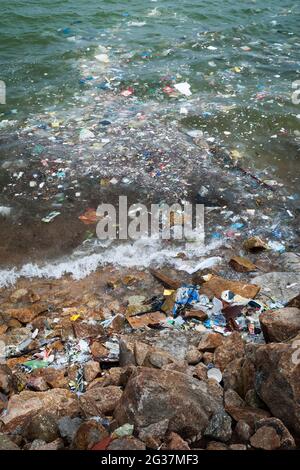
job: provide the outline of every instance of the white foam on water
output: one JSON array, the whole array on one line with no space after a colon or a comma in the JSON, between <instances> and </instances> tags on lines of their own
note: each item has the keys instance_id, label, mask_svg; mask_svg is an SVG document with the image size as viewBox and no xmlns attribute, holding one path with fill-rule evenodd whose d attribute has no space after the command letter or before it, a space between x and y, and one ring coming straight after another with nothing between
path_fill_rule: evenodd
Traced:
<instances>
[{"instance_id":1,"label":"white foam on water","mask_svg":"<svg viewBox=\"0 0 300 470\"><path fill-rule=\"evenodd\" d=\"M109 264L119 267L130 268L148 268L151 266L159 267L165 265L170 265L179 270L183 270L191 274L199 269L203 269L207 267L211 267L221 262L221 257L206 257L210 252L220 246L220 242L216 241L206 246L196 246L188 251L187 255L190 259L182 260L177 254L185 251L175 246L162 247L161 240L147 239L141 239L131 243L120 244L103 249L103 244L100 253L95 251L95 243L87 247L83 247L75 252L67 258L65 257L55 261L43 264L31 263L24 264L21 268L4 269L0 270L0 288L12 286L21 278L41 278L58 279L66 275L71 275L73 279L78 280L83 278L96 271L97 269Z\"/></svg>"}]
</instances>

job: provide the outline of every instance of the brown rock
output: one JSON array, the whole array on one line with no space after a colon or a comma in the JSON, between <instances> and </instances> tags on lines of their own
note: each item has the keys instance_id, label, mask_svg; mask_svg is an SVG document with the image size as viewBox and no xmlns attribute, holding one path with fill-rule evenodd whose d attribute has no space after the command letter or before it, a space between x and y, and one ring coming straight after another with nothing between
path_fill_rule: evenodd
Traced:
<instances>
[{"instance_id":1,"label":"brown rock","mask_svg":"<svg viewBox=\"0 0 300 470\"><path fill-rule=\"evenodd\" d=\"M204 363L200 363L196 365L194 369L194 376L198 377L198 379L203 380L207 380L207 368Z\"/></svg>"},{"instance_id":2,"label":"brown rock","mask_svg":"<svg viewBox=\"0 0 300 470\"><path fill-rule=\"evenodd\" d=\"M135 363L140 366L143 365L144 362L147 355L151 350L152 348L148 344L138 341L137 340L134 344L134 349Z\"/></svg>"},{"instance_id":3,"label":"brown rock","mask_svg":"<svg viewBox=\"0 0 300 470\"><path fill-rule=\"evenodd\" d=\"M249 441L252 434L251 426L247 423L246 422L241 420L242 421L238 421L235 428L235 434L238 440L241 442L247 443Z\"/></svg>"},{"instance_id":4,"label":"brown rock","mask_svg":"<svg viewBox=\"0 0 300 470\"><path fill-rule=\"evenodd\" d=\"M104 358L108 356L109 353L107 348L104 345L97 341L94 341L91 346L90 350L93 357L96 361L99 361Z\"/></svg>"},{"instance_id":5,"label":"brown rock","mask_svg":"<svg viewBox=\"0 0 300 470\"><path fill-rule=\"evenodd\" d=\"M197 348L201 351L205 351L214 352L216 348L222 345L224 340L224 339L220 334L216 333L208 333L202 338Z\"/></svg>"},{"instance_id":6,"label":"brown rock","mask_svg":"<svg viewBox=\"0 0 300 470\"><path fill-rule=\"evenodd\" d=\"M147 355L144 361L143 365L146 367L151 367L158 368L160 369L168 364L174 363L173 357L166 352L161 350L151 350Z\"/></svg>"},{"instance_id":7,"label":"brown rock","mask_svg":"<svg viewBox=\"0 0 300 470\"><path fill-rule=\"evenodd\" d=\"M235 256L230 259L229 263L230 265L235 271L240 272L249 272L256 271L257 269L256 265L255 265L249 260L245 258L237 256Z\"/></svg>"},{"instance_id":8,"label":"brown rock","mask_svg":"<svg viewBox=\"0 0 300 470\"><path fill-rule=\"evenodd\" d=\"M194 346L190 346L190 347L187 352L186 356L186 360L188 364L192 365L196 365L197 364L201 361L202 357L202 353Z\"/></svg>"},{"instance_id":9,"label":"brown rock","mask_svg":"<svg viewBox=\"0 0 300 470\"><path fill-rule=\"evenodd\" d=\"M0 392L0 413L1 415L2 411L6 409L8 404L8 399L5 395Z\"/></svg>"},{"instance_id":10,"label":"brown rock","mask_svg":"<svg viewBox=\"0 0 300 470\"><path fill-rule=\"evenodd\" d=\"M260 449L268 450L272 450L279 449L280 445L280 439L276 432L274 428L268 426L264 426L260 428L259 428L254 435L250 438L250 442L253 448L254 447Z\"/></svg>"},{"instance_id":11,"label":"brown rock","mask_svg":"<svg viewBox=\"0 0 300 470\"><path fill-rule=\"evenodd\" d=\"M227 390L224 394L224 401L225 409L231 416L235 421L245 421L249 426L253 428L256 422L262 419L270 416L270 413L265 410L259 409L255 409L247 406L240 396L232 390Z\"/></svg>"},{"instance_id":12,"label":"brown rock","mask_svg":"<svg viewBox=\"0 0 300 470\"><path fill-rule=\"evenodd\" d=\"M50 388L43 377L40 376L40 377L29 376L27 381L26 384L26 388L33 391L45 391L49 389Z\"/></svg>"},{"instance_id":13,"label":"brown rock","mask_svg":"<svg viewBox=\"0 0 300 470\"><path fill-rule=\"evenodd\" d=\"M131 450L146 450L145 444L139 440L133 437L126 437L122 438L113 440L111 444L108 446L107 450L115 451L118 450L124 451Z\"/></svg>"},{"instance_id":14,"label":"brown rock","mask_svg":"<svg viewBox=\"0 0 300 470\"><path fill-rule=\"evenodd\" d=\"M13 377L12 373L10 369L7 365L3 364L0 364L0 392L4 394L9 395L13 390Z\"/></svg>"},{"instance_id":15,"label":"brown rock","mask_svg":"<svg viewBox=\"0 0 300 470\"><path fill-rule=\"evenodd\" d=\"M10 309L7 310L6 313L8 316L13 318L24 324L30 323L31 322L40 314L48 310L45 304L33 304L32 306L26 307Z\"/></svg>"},{"instance_id":16,"label":"brown rock","mask_svg":"<svg viewBox=\"0 0 300 470\"><path fill-rule=\"evenodd\" d=\"M300 309L300 294L299 294L293 298L288 302L287 307L294 307Z\"/></svg>"},{"instance_id":17,"label":"brown rock","mask_svg":"<svg viewBox=\"0 0 300 470\"><path fill-rule=\"evenodd\" d=\"M257 252L268 249L267 248L267 244L259 237L255 236L250 238L244 242L244 246L245 250L252 252Z\"/></svg>"},{"instance_id":18,"label":"brown rock","mask_svg":"<svg viewBox=\"0 0 300 470\"><path fill-rule=\"evenodd\" d=\"M160 323L165 321L166 317L162 312L157 311L157 312L146 313L142 315L134 316L127 316L127 320L132 328L136 329L146 327L144 326L156 325L160 324Z\"/></svg>"},{"instance_id":19,"label":"brown rock","mask_svg":"<svg viewBox=\"0 0 300 470\"><path fill-rule=\"evenodd\" d=\"M210 441L207 446L206 449L207 450L217 451L221 451L228 450L228 448L226 444L220 442L214 441Z\"/></svg>"},{"instance_id":20,"label":"brown rock","mask_svg":"<svg viewBox=\"0 0 300 470\"><path fill-rule=\"evenodd\" d=\"M125 322L125 316L121 314L116 314L118 315L115 315L109 327L110 330L117 333L118 332L119 332L124 328Z\"/></svg>"},{"instance_id":21,"label":"brown rock","mask_svg":"<svg viewBox=\"0 0 300 470\"><path fill-rule=\"evenodd\" d=\"M101 372L99 363L96 361L91 361L93 360L86 362L84 365L84 377L87 382L90 382L94 380L100 372Z\"/></svg>"},{"instance_id":22,"label":"brown rock","mask_svg":"<svg viewBox=\"0 0 300 470\"><path fill-rule=\"evenodd\" d=\"M82 450L87 450L91 449L94 445L103 439L108 436L108 433L102 424L94 419L90 419L82 423L77 430L73 439L72 446L73 449Z\"/></svg>"},{"instance_id":23,"label":"brown rock","mask_svg":"<svg viewBox=\"0 0 300 470\"><path fill-rule=\"evenodd\" d=\"M268 311L261 314L259 318L264 336L266 342L283 342L296 336L300 331L300 309L291 307L287 307L276 310Z\"/></svg>"},{"instance_id":24,"label":"brown rock","mask_svg":"<svg viewBox=\"0 0 300 470\"><path fill-rule=\"evenodd\" d=\"M200 310L190 309L192 310L186 310L184 314L184 316L186 319L195 318L201 321L203 321L207 319L208 317L207 313Z\"/></svg>"},{"instance_id":25,"label":"brown rock","mask_svg":"<svg viewBox=\"0 0 300 470\"><path fill-rule=\"evenodd\" d=\"M203 355L202 360L205 365L207 365L214 362L214 354L210 352L205 352Z\"/></svg>"},{"instance_id":26,"label":"brown rock","mask_svg":"<svg viewBox=\"0 0 300 470\"><path fill-rule=\"evenodd\" d=\"M166 449L171 450L190 450L190 448L187 442L180 437L177 433L173 432L171 432L167 439L167 444Z\"/></svg>"},{"instance_id":27,"label":"brown rock","mask_svg":"<svg viewBox=\"0 0 300 470\"><path fill-rule=\"evenodd\" d=\"M230 362L243 356L245 352L245 343L241 336L238 332L233 332L231 335L225 338L223 344L216 349L214 353L214 363L216 367L220 368L221 371L224 371Z\"/></svg>"},{"instance_id":28,"label":"brown rock","mask_svg":"<svg viewBox=\"0 0 300 470\"><path fill-rule=\"evenodd\" d=\"M10 450L14 451L16 450L20 450L20 448L12 441L8 435L1 433L0 434L0 451Z\"/></svg>"},{"instance_id":29,"label":"brown rock","mask_svg":"<svg viewBox=\"0 0 300 470\"><path fill-rule=\"evenodd\" d=\"M17 427L21 427L38 412L42 410L46 410L55 416L74 415L79 412L78 401L76 396L67 390L61 389L53 389L45 392L38 392L24 391L17 395L12 396L9 401L6 415L1 417L1 419L4 424L4 430L8 432L17 428Z\"/></svg>"},{"instance_id":30,"label":"brown rock","mask_svg":"<svg viewBox=\"0 0 300 470\"><path fill-rule=\"evenodd\" d=\"M59 432L57 422L57 418L53 415L44 410L43 410L32 416L22 434L30 441L37 439L41 439L47 443L54 441L55 439L59 437Z\"/></svg>"},{"instance_id":31,"label":"brown rock","mask_svg":"<svg viewBox=\"0 0 300 470\"><path fill-rule=\"evenodd\" d=\"M272 343L263 345L256 349L255 356L256 375L255 388L259 396L271 411L273 415L281 420L285 425L289 429L297 434L300 434L300 355L300 335L294 340L292 340L288 343Z\"/></svg>"},{"instance_id":32,"label":"brown rock","mask_svg":"<svg viewBox=\"0 0 300 470\"><path fill-rule=\"evenodd\" d=\"M237 450L235 451L247 450L247 446L243 444L231 444L229 447L230 450Z\"/></svg>"},{"instance_id":33,"label":"brown rock","mask_svg":"<svg viewBox=\"0 0 300 470\"><path fill-rule=\"evenodd\" d=\"M181 286L182 283L181 282L170 277L161 271L152 269L150 269L151 274L158 280L167 288L176 290L177 289Z\"/></svg>"},{"instance_id":34,"label":"brown rock","mask_svg":"<svg viewBox=\"0 0 300 470\"><path fill-rule=\"evenodd\" d=\"M79 401L81 409L87 417L98 416L102 416L112 414L121 398L123 393L121 388L116 386L109 386L105 387L95 387L87 391L79 397Z\"/></svg>"},{"instance_id":35,"label":"brown rock","mask_svg":"<svg viewBox=\"0 0 300 470\"><path fill-rule=\"evenodd\" d=\"M49 451L60 450L64 448L63 440L59 438L54 441L50 443L45 443L43 440L37 439L32 443L29 449L30 450L45 451Z\"/></svg>"},{"instance_id":36,"label":"brown rock","mask_svg":"<svg viewBox=\"0 0 300 470\"><path fill-rule=\"evenodd\" d=\"M161 444L163 440L168 429L169 423L169 419L164 419L148 426L148 427L142 429L139 434L138 438L145 443L147 447L153 449L157 449Z\"/></svg>"},{"instance_id":37,"label":"brown rock","mask_svg":"<svg viewBox=\"0 0 300 470\"><path fill-rule=\"evenodd\" d=\"M201 289L201 293L207 295L211 297L216 296L214 297L220 298L223 291L229 290L235 294L242 296L242 297L251 299L255 298L259 291L260 287L253 284L249 284L237 281L228 280L218 276L213 275L208 281L203 284Z\"/></svg>"},{"instance_id":38,"label":"brown rock","mask_svg":"<svg viewBox=\"0 0 300 470\"><path fill-rule=\"evenodd\" d=\"M129 365L136 365L135 352L135 342L127 337L125 336L121 336L119 342L120 354L119 359L119 363L121 367L123 367Z\"/></svg>"},{"instance_id":39,"label":"brown rock","mask_svg":"<svg viewBox=\"0 0 300 470\"><path fill-rule=\"evenodd\" d=\"M84 322L80 322L76 321L78 322L73 322L74 333L75 333L76 338L80 339L93 338L100 336L104 334L104 329L102 325L101 324L97 324Z\"/></svg>"},{"instance_id":40,"label":"brown rock","mask_svg":"<svg viewBox=\"0 0 300 470\"><path fill-rule=\"evenodd\" d=\"M132 374L128 382L123 395L115 411L115 418L119 425L127 423L132 423L138 431L152 424L165 419L169 419L169 431L173 431L178 433L183 437L193 437L203 431L207 426L210 418L217 409L222 407L222 401L219 396L215 397L209 390L207 384L188 375L166 370L157 370L150 368L143 368L137 367L136 371Z\"/></svg>"},{"instance_id":41,"label":"brown rock","mask_svg":"<svg viewBox=\"0 0 300 470\"><path fill-rule=\"evenodd\" d=\"M269 427L273 428L276 432L280 439L280 449L290 449L295 448L295 441L293 437L288 430L284 425L281 420L280 420L276 418L272 417L270 418L266 418L261 420L256 423L256 430L257 430L263 427Z\"/></svg>"}]
</instances>

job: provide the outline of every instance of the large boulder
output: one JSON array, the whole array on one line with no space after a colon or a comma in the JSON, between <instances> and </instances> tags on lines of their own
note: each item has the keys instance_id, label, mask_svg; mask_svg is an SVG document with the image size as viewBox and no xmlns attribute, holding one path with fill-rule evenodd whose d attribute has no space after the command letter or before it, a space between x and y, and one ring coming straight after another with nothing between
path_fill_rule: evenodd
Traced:
<instances>
[{"instance_id":1,"label":"large boulder","mask_svg":"<svg viewBox=\"0 0 300 470\"><path fill-rule=\"evenodd\" d=\"M268 407L274 416L280 419L286 425L288 429L300 435L300 336L299 336L287 343L272 343L263 345L256 349L254 359L256 370L255 389L259 396Z\"/></svg>"},{"instance_id":2,"label":"large boulder","mask_svg":"<svg viewBox=\"0 0 300 470\"><path fill-rule=\"evenodd\" d=\"M208 425L211 418L222 406L222 396L214 391L213 387L209 388L209 384L182 373L169 370L158 370L138 367L129 379L123 395L115 411L115 417L119 425L129 423L133 424L138 431L146 427L165 419L169 420L169 432L176 432L183 437L190 438L201 435Z\"/></svg>"},{"instance_id":3,"label":"large boulder","mask_svg":"<svg viewBox=\"0 0 300 470\"><path fill-rule=\"evenodd\" d=\"M8 402L7 413L0 418L4 425L4 430L9 432L17 428L22 430L25 424L39 411L46 410L51 414L56 416L73 415L79 413L78 401L76 395L72 394L70 391L62 389L52 389L45 392L40 392L24 391L17 395L13 395Z\"/></svg>"},{"instance_id":4,"label":"large boulder","mask_svg":"<svg viewBox=\"0 0 300 470\"><path fill-rule=\"evenodd\" d=\"M300 309L291 307L287 307L276 310L268 311L260 315L260 321L262 329L266 342L280 342L285 341L297 335L300 331Z\"/></svg>"}]
</instances>

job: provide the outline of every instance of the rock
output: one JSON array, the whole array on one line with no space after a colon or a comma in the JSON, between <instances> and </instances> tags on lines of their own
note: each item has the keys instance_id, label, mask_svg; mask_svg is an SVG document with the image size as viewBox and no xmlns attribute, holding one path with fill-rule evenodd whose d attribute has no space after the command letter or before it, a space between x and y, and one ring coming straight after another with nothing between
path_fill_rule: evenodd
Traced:
<instances>
[{"instance_id":1,"label":"rock","mask_svg":"<svg viewBox=\"0 0 300 470\"><path fill-rule=\"evenodd\" d=\"M16 450L20 450L20 448L6 435L2 433L0 433L0 451L11 450L15 451Z\"/></svg>"},{"instance_id":2,"label":"rock","mask_svg":"<svg viewBox=\"0 0 300 470\"><path fill-rule=\"evenodd\" d=\"M121 367L123 367L129 365L136 365L135 352L135 343L133 340L127 339L129 338L125 336L121 336L119 342L120 354L119 359L119 363Z\"/></svg>"},{"instance_id":3,"label":"rock","mask_svg":"<svg viewBox=\"0 0 300 470\"><path fill-rule=\"evenodd\" d=\"M274 428L268 426L264 426L260 428L259 428L254 435L250 438L250 442L252 446L258 449L271 450L279 449L280 447L280 439L276 432Z\"/></svg>"},{"instance_id":4,"label":"rock","mask_svg":"<svg viewBox=\"0 0 300 470\"><path fill-rule=\"evenodd\" d=\"M184 318L188 319L193 318L195 318L199 320L199 321L203 321L207 319L208 317L207 313L200 310L190 309L192 310L186 310L184 313Z\"/></svg>"},{"instance_id":5,"label":"rock","mask_svg":"<svg viewBox=\"0 0 300 470\"><path fill-rule=\"evenodd\" d=\"M261 326L266 342L283 342L297 335L300 331L300 311L298 308L289 307L276 310L267 311L259 316Z\"/></svg>"},{"instance_id":6,"label":"rock","mask_svg":"<svg viewBox=\"0 0 300 470\"><path fill-rule=\"evenodd\" d=\"M4 424L4 430L8 432L17 428L23 428L27 421L31 419L36 413L45 409L50 413L56 416L73 415L79 413L78 401L76 395L72 394L70 391L62 389L52 389L45 392L38 392L24 391L17 395L14 395L10 398L7 409L7 414L0 418Z\"/></svg>"},{"instance_id":7,"label":"rock","mask_svg":"<svg viewBox=\"0 0 300 470\"><path fill-rule=\"evenodd\" d=\"M0 413L1 415L2 411L6 409L8 404L8 400L7 396L3 394L0 391Z\"/></svg>"},{"instance_id":8,"label":"rock","mask_svg":"<svg viewBox=\"0 0 300 470\"><path fill-rule=\"evenodd\" d=\"M190 450L190 448L187 442L180 437L177 433L173 432L171 432L168 437L167 440L167 444L166 449L171 450Z\"/></svg>"},{"instance_id":9,"label":"rock","mask_svg":"<svg viewBox=\"0 0 300 470\"><path fill-rule=\"evenodd\" d=\"M252 434L252 431L250 425L246 422L241 420L237 422L235 429L235 434L238 440L242 442L246 443L249 441Z\"/></svg>"},{"instance_id":10,"label":"rock","mask_svg":"<svg viewBox=\"0 0 300 470\"><path fill-rule=\"evenodd\" d=\"M202 380L206 380L207 378L207 368L204 363L198 363L194 369L194 376L198 377L198 379Z\"/></svg>"},{"instance_id":11,"label":"rock","mask_svg":"<svg viewBox=\"0 0 300 470\"><path fill-rule=\"evenodd\" d=\"M264 250L266 250L268 247L266 243L260 238L256 236L254 236L245 241L243 245L244 245L245 250L252 252L258 252Z\"/></svg>"},{"instance_id":12,"label":"rock","mask_svg":"<svg viewBox=\"0 0 300 470\"><path fill-rule=\"evenodd\" d=\"M268 300L271 298L280 302L287 303L299 294L300 288L300 273L282 272L271 272L256 277L252 279L251 283L260 285L261 289L259 298L263 300Z\"/></svg>"},{"instance_id":13,"label":"rock","mask_svg":"<svg viewBox=\"0 0 300 470\"><path fill-rule=\"evenodd\" d=\"M121 438L113 440L111 444L108 446L107 450L114 451L119 450L123 451L132 450L146 450L145 444L139 440L133 437L123 437L125 438Z\"/></svg>"},{"instance_id":14,"label":"rock","mask_svg":"<svg viewBox=\"0 0 300 470\"><path fill-rule=\"evenodd\" d=\"M115 418L119 425L127 423L134 424L136 431L165 419L169 420L169 431L177 432L183 437L194 437L205 430L211 417L215 411L223 407L221 398L210 393L206 383L187 375L172 371L137 367L136 371L130 377L121 400L115 410Z\"/></svg>"},{"instance_id":15,"label":"rock","mask_svg":"<svg viewBox=\"0 0 300 470\"><path fill-rule=\"evenodd\" d=\"M215 441L210 441L212 442L209 442L206 448L206 450L221 451L228 450L228 447L223 443Z\"/></svg>"},{"instance_id":16,"label":"rock","mask_svg":"<svg viewBox=\"0 0 300 470\"><path fill-rule=\"evenodd\" d=\"M265 418L270 416L270 413L265 410L259 409L255 409L247 406L240 396L232 390L227 390L224 394L224 401L225 409L229 414L235 421L244 421L252 428L254 428L255 423L261 419Z\"/></svg>"},{"instance_id":17,"label":"rock","mask_svg":"<svg viewBox=\"0 0 300 470\"><path fill-rule=\"evenodd\" d=\"M230 265L235 271L240 272L249 272L256 271L257 269L256 265L255 265L249 260L245 258L237 256L235 256L230 259L229 263Z\"/></svg>"},{"instance_id":18,"label":"rock","mask_svg":"<svg viewBox=\"0 0 300 470\"><path fill-rule=\"evenodd\" d=\"M153 449L157 449L161 445L161 441L163 440L168 429L169 423L169 419L164 419L148 426L142 429L139 434L139 439L145 443L147 447Z\"/></svg>"},{"instance_id":19,"label":"rock","mask_svg":"<svg viewBox=\"0 0 300 470\"><path fill-rule=\"evenodd\" d=\"M254 389L255 375L255 367L253 363L249 358L245 357L241 357L234 360L229 363L223 373L223 382L225 390L232 389L236 391L241 397L245 397L249 390ZM247 344L246 350L248 346Z\"/></svg>"},{"instance_id":20,"label":"rock","mask_svg":"<svg viewBox=\"0 0 300 470\"><path fill-rule=\"evenodd\" d=\"M81 424L82 423L82 419L78 417L72 418L68 416L63 416L65 417L60 418L57 423L61 437L66 440L69 444L71 443L77 430Z\"/></svg>"},{"instance_id":21,"label":"rock","mask_svg":"<svg viewBox=\"0 0 300 470\"><path fill-rule=\"evenodd\" d=\"M24 324L30 323L39 315L44 312L48 310L45 304L33 304L32 306L19 308L9 309L6 311L6 315L15 319Z\"/></svg>"},{"instance_id":22,"label":"rock","mask_svg":"<svg viewBox=\"0 0 300 470\"><path fill-rule=\"evenodd\" d=\"M216 333L208 333L202 338L198 346L198 350L203 351L214 352L216 348L223 344L223 338L220 334Z\"/></svg>"},{"instance_id":23,"label":"rock","mask_svg":"<svg viewBox=\"0 0 300 470\"><path fill-rule=\"evenodd\" d=\"M231 444L229 447L230 450L240 451L243 450L247 450L247 446L243 444Z\"/></svg>"},{"instance_id":24,"label":"rock","mask_svg":"<svg viewBox=\"0 0 300 470\"><path fill-rule=\"evenodd\" d=\"M46 367L48 368L38 369L37 370L32 372L31 376L34 377L42 377L50 388L55 388L60 389L58 388L63 388L67 389L68 387L68 379L65 375L65 370L63 369L56 369L53 367Z\"/></svg>"},{"instance_id":25,"label":"rock","mask_svg":"<svg viewBox=\"0 0 300 470\"><path fill-rule=\"evenodd\" d=\"M214 361L214 354L210 352L205 352L202 357L202 360L205 365L212 364Z\"/></svg>"},{"instance_id":26,"label":"rock","mask_svg":"<svg viewBox=\"0 0 300 470\"><path fill-rule=\"evenodd\" d=\"M54 441L50 443L46 443L42 440L38 439L34 441L33 442L30 447L29 450L46 451L60 450L64 448L63 440L59 438Z\"/></svg>"},{"instance_id":27,"label":"rock","mask_svg":"<svg viewBox=\"0 0 300 470\"><path fill-rule=\"evenodd\" d=\"M163 367L169 364L175 363L174 362L173 357L168 354L167 352L163 351L155 350L151 350L147 355L144 361L143 365L146 367L152 367L161 369Z\"/></svg>"},{"instance_id":28,"label":"rock","mask_svg":"<svg viewBox=\"0 0 300 470\"><path fill-rule=\"evenodd\" d=\"M190 346L189 350L187 352L186 359L187 363L191 365L195 365L199 363L201 361L202 357L202 353L194 346Z\"/></svg>"},{"instance_id":29,"label":"rock","mask_svg":"<svg viewBox=\"0 0 300 470\"><path fill-rule=\"evenodd\" d=\"M164 287L171 289L176 290L180 287L181 287L182 283L181 281L173 279L168 276L162 272L158 270L150 269L151 274L164 285Z\"/></svg>"},{"instance_id":30,"label":"rock","mask_svg":"<svg viewBox=\"0 0 300 470\"><path fill-rule=\"evenodd\" d=\"M94 341L91 346L90 350L93 357L95 361L100 361L106 357L108 356L109 352L107 348L101 343L97 341Z\"/></svg>"},{"instance_id":31,"label":"rock","mask_svg":"<svg viewBox=\"0 0 300 470\"><path fill-rule=\"evenodd\" d=\"M297 253L289 252L284 252L280 257L280 262L286 272L300 272L300 257Z\"/></svg>"},{"instance_id":32,"label":"rock","mask_svg":"<svg viewBox=\"0 0 300 470\"><path fill-rule=\"evenodd\" d=\"M280 449L290 449L295 448L295 441L293 437L288 430L280 420L276 418L272 417L270 418L266 418L261 420L256 423L256 430L257 430L263 427L269 427L274 428L276 432L280 439Z\"/></svg>"},{"instance_id":33,"label":"rock","mask_svg":"<svg viewBox=\"0 0 300 470\"><path fill-rule=\"evenodd\" d=\"M230 440L232 433L232 422L231 418L224 410L220 410L213 415L204 433L204 437L212 438L218 440L222 442L227 442Z\"/></svg>"},{"instance_id":34,"label":"rock","mask_svg":"<svg viewBox=\"0 0 300 470\"><path fill-rule=\"evenodd\" d=\"M0 392L4 394L8 395L13 392L14 387L13 384L13 377L12 373L10 369L7 365L3 364L0 364Z\"/></svg>"},{"instance_id":35,"label":"rock","mask_svg":"<svg viewBox=\"0 0 300 470\"><path fill-rule=\"evenodd\" d=\"M99 323L89 322L80 322L76 321L78 322L73 322L74 333L75 333L76 338L80 339L93 338L103 335L104 335L104 330L103 326Z\"/></svg>"},{"instance_id":36,"label":"rock","mask_svg":"<svg viewBox=\"0 0 300 470\"><path fill-rule=\"evenodd\" d=\"M91 449L94 445L109 435L103 425L95 419L89 419L81 424L78 428L74 436L72 444L72 449L83 450L87 450Z\"/></svg>"},{"instance_id":37,"label":"rock","mask_svg":"<svg viewBox=\"0 0 300 470\"><path fill-rule=\"evenodd\" d=\"M59 431L56 417L46 411L43 410L32 416L22 434L30 441L37 439L41 439L47 443L54 441L55 439L59 437Z\"/></svg>"},{"instance_id":38,"label":"rock","mask_svg":"<svg viewBox=\"0 0 300 470\"><path fill-rule=\"evenodd\" d=\"M144 326L149 326L158 325L166 320L166 316L163 312L155 311L157 312L152 312L146 313L143 315L133 316L131 315L126 317L128 322L132 328L136 329L146 327Z\"/></svg>"},{"instance_id":39,"label":"rock","mask_svg":"<svg viewBox=\"0 0 300 470\"><path fill-rule=\"evenodd\" d=\"M221 298L222 292L228 290L232 292L245 298L254 299L260 290L259 284L255 286L253 281L249 284L237 281L228 280L218 276L213 275L210 279L201 286L201 293L210 297L214 297Z\"/></svg>"},{"instance_id":40,"label":"rock","mask_svg":"<svg viewBox=\"0 0 300 470\"><path fill-rule=\"evenodd\" d=\"M256 378L255 385L255 389L259 396L268 407L273 415L281 420L289 430L293 431L297 434L300 434L300 388L299 384L300 374L300 336L288 343L272 343L263 345L256 349L255 356Z\"/></svg>"},{"instance_id":41,"label":"rock","mask_svg":"<svg viewBox=\"0 0 300 470\"><path fill-rule=\"evenodd\" d=\"M124 328L125 322L125 316L121 314L116 314L118 315L115 315L109 327L109 328L112 332L116 333L120 332Z\"/></svg>"},{"instance_id":42,"label":"rock","mask_svg":"<svg viewBox=\"0 0 300 470\"><path fill-rule=\"evenodd\" d=\"M216 349L214 353L214 361L215 366L219 368L223 372L230 363L230 362L243 356L245 352L245 343L241 336L238 332L233 332L230 336L226 337L221 346Z\"/></svg>"},{"instance_id":43,"label":"rock","mask_svg":"<svg viewBox=\"0 0 300 470\"><path fill-rule=\"evenodd\" d=\"M99 387L99 386L91 389L87 391L79 397L80 406L83 412L87 417L98 416L102 416L112 414L122 396L122 388L115 386Z\"/></svg>"},{"instance_id":44,"label":"rock","mask_svg":"<svg viewBox=\"0 0 300 470\"><path fill-rule=\"evenodd\" d=\"M149 345L139 341L136 341L134 344L134 349L135 363L140 366L143 365L144 362L147 355L151 350L152 349Z\"/></svg>"},{"instance_id":45,"label":"rock","mask_svg":"<svg viewBox=\"0 0 300 470\"><path fill-rule=\"evenodd\" d=\"M300 309L300 294L299 294L288 302L287 307L295 307L299 309Z\"/></svg>"},{"instance_id":46,"label":"rock","mask_svg":"<svg viewBox=\"0 0 300 470\"><path fill-rule=\"evenodd\" d=\"M101 371L99 363L95 361L89 361L84 364L84 377L87 382L90 382L94 380Z\"/></svg>"},{"instance_id":47,"label":"rock","mask_svg":"<svg viewBox=\"0 0 300 470\"><path fill-rule=\"evenodd\" d=\"M27 381L26 384L26 388L33 391L45 391L49 389L49 387L44 378L43 377L39 377L29 376Z\"/></svg>"},{"instance_id":48,"label":"rock","mask_svg":"<svg viewBox=\"0 0 300 470\"><path fill-rule=\"evenodd\" d=\"M263 402L262 402L254 389L249 389L251 390L248 390L245 396L245 400L246 404L253 408L263 408L264 410L265 406Z\"/></svg>"},{"instance_id":49,"label":"rock","mask_svg":"<svg viewBox=\"0 0 300 470\"><path fill-rule=\"evenodd\" d=\"M19 289L13 292L10 297L10 301L13 303L21 303L19 302L28 303L28 302L32 303L36 302L40 300L40 296L34 292L23 288L24 289Z\"/></svg>"}]
</instances>

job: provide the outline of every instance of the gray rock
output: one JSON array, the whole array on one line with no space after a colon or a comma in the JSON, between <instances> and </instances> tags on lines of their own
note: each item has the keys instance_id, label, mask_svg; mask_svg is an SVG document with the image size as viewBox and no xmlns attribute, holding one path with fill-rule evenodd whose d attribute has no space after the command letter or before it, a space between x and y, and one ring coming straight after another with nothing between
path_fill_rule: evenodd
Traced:
<instances>
[{"instance_id":1,"label":"gray rock","mask_svg":"<svg viewBox=\"0 0 300 470\"><path fill-rule=\"evenodd\" d=\"M286 272L273 272L254 277L251 281L252 284L260 285L261 289L259 294L258 299L262 299L270 300L270 297L276 300L284 302L282 303L287 303L297 295L299 294L300 288L300 273Z\"/></svg>"},{"instance_id":2,"label":"gray rock","mask_svg":"<svg viewBox=\"0 0 300 470\"><path fill-rule=\"evenodd\" d=\"M222 442L227 442L230 440L232 433L232 419L223 409L213 415L204 433L204 436L218 440Z\"/></svg>"}]
</instances>

